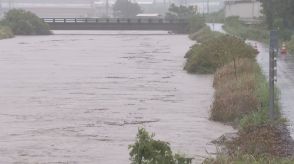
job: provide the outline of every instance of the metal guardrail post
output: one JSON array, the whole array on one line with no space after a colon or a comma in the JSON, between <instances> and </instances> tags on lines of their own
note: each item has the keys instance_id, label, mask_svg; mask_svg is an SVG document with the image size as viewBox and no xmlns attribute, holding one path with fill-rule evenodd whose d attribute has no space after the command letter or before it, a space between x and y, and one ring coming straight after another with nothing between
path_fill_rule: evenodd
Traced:
<instances>
[{"instance_id":1,"label":"metal guardrail post","mask_svg":"<svg viewBox=\"0 0 294 164\"><path fill-rule=\"evenodd\" d=\"M277 31L272 30L270 33L270 41L269 60L269 118L272 120L274 120L275 114L275 83L277 80L277 63L278 45L278 35Z\"/></svg>"}]
</instances>

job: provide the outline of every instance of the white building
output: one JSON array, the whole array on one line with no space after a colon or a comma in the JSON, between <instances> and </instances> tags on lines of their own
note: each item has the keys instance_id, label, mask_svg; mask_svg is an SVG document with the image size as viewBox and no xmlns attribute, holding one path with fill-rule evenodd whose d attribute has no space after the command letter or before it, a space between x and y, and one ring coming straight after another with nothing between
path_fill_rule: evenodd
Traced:
<instances>
[{"instance_id":1,"label":"white building","mask_svg":"<svg viewBox=\"0 0 294 164\"><path fill-rule=\"evenodd\" d=\"M257 19L262 16L261 11L262 7L260 2L256 0L227 0L225 3L225 17L236 16L240 17L241 20L244 20Z\"/></svg>"}]
</instances>

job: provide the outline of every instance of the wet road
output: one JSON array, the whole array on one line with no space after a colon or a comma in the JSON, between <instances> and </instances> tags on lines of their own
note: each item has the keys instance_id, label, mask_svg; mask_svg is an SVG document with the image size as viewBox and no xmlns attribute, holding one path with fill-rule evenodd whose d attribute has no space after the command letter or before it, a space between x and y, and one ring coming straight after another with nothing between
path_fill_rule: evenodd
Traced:
<instances>
[{"instance_id":1,"label":"wet road","mask_svg":"<svg viewBox=\"0 0 294 164\"><path fill-rule=\"evenodd\" d=\"M278 73L278 77L277 85L280 91L280 103L284 117L288 119L289 123L288 127L290 131L292 138L294 138L294 109L293 111L294 103L293 99L294 93L294 56L290 55L291 54L285 55L280 54L278 57L277 65ZM261 43L250 41L252 45L253 44L257 43L258 49L260 53L257 57L257 59L261 66L263 71L268 78L269 64L269 50L268 46Z\"/></svg>"},{"instance_id":2,"label":"wet road","mask_svg":"<svg viewBox=\"0 0 294 164\"><path fill-rule=\"evenodd\" d=\"M206 150L213 151L213 146L207 144L226 132L231 132L231 128L208 120L210 107L213 97L212 76L191 75L182 70L185 59L183 58L184 54L193 43L184 35L146 35L138 35L135 31L129 35L121 33L110 33L102 35L94 35L90 32L83 35L72 35L68 32L63 32L63 35L24 37L17 37L13 39L0 40L0 106L0 163L77 163L86 164L90 163L117 164L129 164L128 145L134 142L138 127L145 127L148 131L156 133L156 138L169 141L175 152L183 153L195 158L194 162L199 163L206 155Z\"/></svg>"}]
</instances>

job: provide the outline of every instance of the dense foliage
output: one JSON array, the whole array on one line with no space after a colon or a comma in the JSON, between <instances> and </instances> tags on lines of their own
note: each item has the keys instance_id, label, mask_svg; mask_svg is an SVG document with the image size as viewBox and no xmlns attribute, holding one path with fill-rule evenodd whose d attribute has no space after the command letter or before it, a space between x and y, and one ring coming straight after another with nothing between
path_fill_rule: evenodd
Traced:
<instances>
[{"instance_id":1,"label":"dense foliage","mask_svg":"<svg viewBox=\"0 0 294 164\"><path fill-rule=\"evenodd\" d=\"M268 0L260 0L262 4L263 9L262 13L263 12L266 18L266 21L269 26L271 26L271 24L275 27L280 28L278 29L285 28L293 28L294 26L294 1L292 0L271 0L272 2L272 6L270 5L270 1Z\"/></svg>"},{"instance_id":2,"label":"dense foliage","mask_svg":"<svg viewBox=\"0 0 294 164\"><path fill-rule=\"evenodd\" d=\"M42 22L42 21L39 17L32 13L28 11L26 11L19 9L13 9L6 13L6 14L2 22L2 24L3 24L11 28L12 32L16 35L46 35L51 34L49 27L46 23Z\"/></svg>"},{"instance_id":3,"label":"dense foliage","mask_svg":"<svg viewBox=\"0 0 294 164\"><path fill-rule=\"evenodd\" d=\"M184 30L188 32L188 33L192 33L196 32L205 26L205 19L198 14L197 15L197 10L196 8L192 6L188 6L188 7L180 5L181 6L175 6L177 5L173 4L169 7L168 11L165 16L166 19L185 19L189 21L189 25L188 25L187 29Z\"/></svg>"},{"instance_id":4,"label":"dense foliage","mask_svg":"<svg viewBox=\"0 0 294 164\"><path fill-rule=\"evenodd\" d=\"M186 19L191 18L197 15L197 9L196 9L192 6L188 6L188 7L180 5L181 6L175 6L177 5L173 4L169 7L167 14L166 12L166 19Z\"/></svg>"},{"instance_id":5,"label":"dense foliage","mask_svg":"<svg viewBox=\"0 0 294 164\"><path fill-rule=\"evenodd\" d=\"M214 73L218 67L219 68L232 61L235 61L240 58L255 58L257 52L252 47L248 45L242 40L238 38L227 35L222 36L214 38L216 39L211 39L203 43L198 46L193 46L189 53L184 69L191 73Z\"/></svg>"},{"instance_id":6,"label":"dense foliage","mask_svg":"<svg viewBox=\"0 0 294 164\"><path fill-rule=\"evenodd\" d=\"M265 16L267 25L268 25L269 29L273 29L278 30L281 39L287 41L291 39L292 31L293 33L294 23L294 1L292 0L271 0L272 2L271 4L269 0L260 0L262 3L263 9L262 11Z\"/></svg>"},{"instance_id":7,"label":"dense foliage","mask_svg":"<svg viewBox=\"0 0 294 164\"><path fill-rule=\"evenodd\" d=\"M138 130L137 138L135 143L131 145L129 145L130 153L132 164L189 164L191 163L191 159L189 159L177 154L173 155L173 153L170 147L168 142L161 141L159 140L153 140L154 134L150 135L144 128Z\"/></svg>"},{"instance_id":8,"label":"dense foliage","mask_svg":"<svg viewBox=\"0 0 294 164\"><path fill-rule=\"evenodd\" d=\"M125 0L117 0L113 6L113 10L115 18L116 17L131 18L135 17L138 14L142 12L142 11L140 7L137 3L132 3L131 1Z\"/></svg>"}]
</instances>

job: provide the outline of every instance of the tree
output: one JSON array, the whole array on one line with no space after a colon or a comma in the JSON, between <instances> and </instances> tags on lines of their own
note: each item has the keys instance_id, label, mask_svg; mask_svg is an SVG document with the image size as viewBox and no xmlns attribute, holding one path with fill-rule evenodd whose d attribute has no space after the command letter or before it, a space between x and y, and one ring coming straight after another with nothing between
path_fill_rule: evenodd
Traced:
<instances>
[{"instance_id":1,"label":"tree","mask_svg":"<svg viewBox=\"0 0 294 164\"><path fill-rule=\"evenodd\" d=\"M20 9L13 9L11 10L5 14L5 16L1 23L9 27L10 27L14 34L19 35L46 35L51 34L48 24L44 23L39 17L32 13L31 12Z\"/></svg>"},{"instance_id":2,"label":"tree","mask_svg":"<svg viewBox=\"0 0 294 164\"><path fill-rule=\"evenodd\" d=\"M188 7L180 5L181 6L175 6L177 5L173 4L169 7L167 14L166 12L166 18L169 19L188 19L193 17L197 15L197 9L192 6L188 6Z\"/></svg>"},{"instance_id":3,"label":"tree","mask_svg":"<svg viewBox=\"0 0 294 164\"><path fill-rule=\"evenodd\" d=\"M168 11L165 16L167 20L168 19L187 19L189 20L189 24L186 30L190 33L192 33L196 32L200 29L205 26L205 22L204 18L197 14L197 8L196 8L192 6L185 7L187 6L177 6L174 4L173 4L169 7Z\"/></svg>"},{"instance_id":4,"label":"tree","mask_svg":"<svg viewBox=\"0 0 294 164\"><path fill-rule=\"evenodd\" d=\"M152 139L156 135L152 134L150 135L145 129L141 128L138 132L135 144L129 145L130 153L132 164L191 164L191 159L189 159L177 154L173 155L173 154L170 147L168 142L157 140Z\"/></svg>"},{"instance_id":5,"label":"tree","mask_svg":"<svg viewBox=\"0 0 294 164\"><path fill-rule=\"evenodd\" d=\"M141 8L140 7L137 3L133 3L127 0L117 0L113 7L114 15L116 17L131 18L136 16L137 14L142 12Z\"/></svg>"},{"instance_id":6,"label":"tree","mask_svg":"<svg viewBox=\"0 0 294 164\"><path fill-rule=\"evenodd\" d=\"M266 21L269 27L272 26L279 29L288 28L293 28L294 26L294 1L292 0L270 0L272 1L272 5L271 5L269 0L260 0L262 4L263 9L262 12L265 15Z\"/></svg>"}]
</instances>

